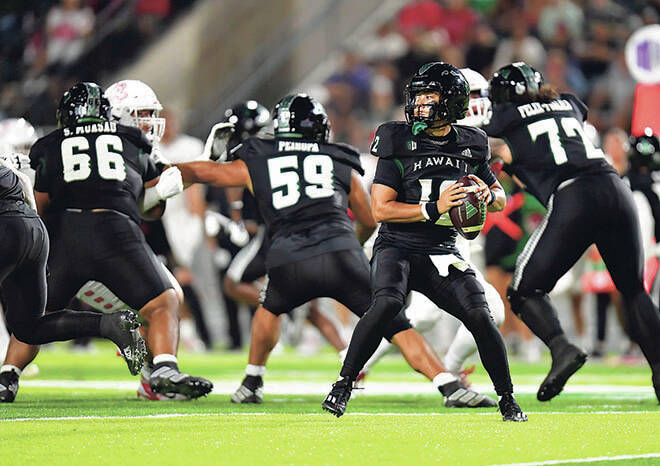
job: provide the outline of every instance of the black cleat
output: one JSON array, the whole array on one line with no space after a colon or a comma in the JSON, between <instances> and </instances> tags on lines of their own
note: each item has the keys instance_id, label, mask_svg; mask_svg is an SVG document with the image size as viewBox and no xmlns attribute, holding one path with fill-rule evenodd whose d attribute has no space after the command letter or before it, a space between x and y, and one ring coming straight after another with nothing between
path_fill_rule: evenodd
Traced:
<instances>
[{"instance_id":1,"label":"black cleat","mask_svg":"<svg viewBox=\"0 0 660 466\"><path fill-rule=\"evenodd\" d=\"M441 386L440 389L445 398L445 406L452 408L490 408L497 407L497 403L495 400L468 388L464 384L457 380Z\"/></svg>"},{"instance_id":2,"label":"black cleat","mask_svg":"<svg viewBox=\"0 0 660 466\"><path fill-rule=\"evenodd\" d=\"M0 373L0 402L4 402L9 403L13 402L15 398L18 391L19 383L19 378L17 374L12 370Z\"/></svg>"},{"instance_id":3,"label":"black cleat","mask_svg":"<svg viewBox=\"0 0 660 466\"><path fill-rule=\"evenodd\" d=\"M341 416L345 413L346 408L352 392L352 382L348 377L344 377L333 384L330 392L322 403L322 408L339 418Z\"/></svg>"},{"instance_id":4,"label":"black cleat","mask_svg":"<svg viewBox=\"0 0 660 466\"><path fill-rule=\"evenodd\" d=\"M503 421L518 422L526 422L528 419L526 415L524 414L514 398L512 394L509 394L502 396L499 402L499 410L502 415Z\"/></svg>"},{"instance_id":5,"label":"black cleat","mask_svg":"<svg viewBox=\"0 0 660 466\"><path fill-rule=\"evenodd\" d=\"M101 318L101 334L115 343L126 362L130 372L133 376L139 374L144 364L147 353L145 343L140 335L139 328L140 325L135 314L130 311L124 310L107 314L103 314Z\"/></svg>"},{"instance_id":6,"label":"black cleat","mask_svg":"<svg viewBox=\"0 0 660 466\"><path fill-rule=\"evenodd\" d=\"M213 390L213 384L208 380L201 377L197 377L182 373L177 369L166 364L155 369L152 373L149 379L149 384L152 391L173 399L178 398L182 396L188 399L193 399L208 395Z\"/></svg>"},{"instance_id":7,"label":"black cleat","mask_svg":"<svg viewBox=\"0 0 660 466\"><path fill-rule=\"evenodd\" d=\"M560 393L563 389L568 379L578 370L583 366L587 359L587 354L579 348L569 343L552 356L552 363L550 371L542 383L537 393L537 399L540 401L549 401Z\"/></svg>"},{"instance_id":8,"label":"black cleat","mask_svg":"<svg viewBox=\"0 0 660 466\"><path fill-rule=\"evenodd\" d=\"M263 401L263 380L261 376L254 376L246 375L242 382L240 387L236 391L231 398L231 403L256 404L261 404Z\"/></svg>"}]
</instances>

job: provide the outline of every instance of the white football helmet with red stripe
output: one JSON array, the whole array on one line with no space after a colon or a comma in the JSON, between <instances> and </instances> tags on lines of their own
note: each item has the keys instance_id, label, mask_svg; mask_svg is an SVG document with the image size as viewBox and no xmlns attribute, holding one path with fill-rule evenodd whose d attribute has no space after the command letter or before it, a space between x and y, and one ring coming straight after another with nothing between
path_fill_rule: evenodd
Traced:
<instances>
[{"instance_id":1,"label":"white football helmet with red stripe","mask_svg":"<svg viewBox=\"0 0 660 466\"><path fill-rule=\"evenodd\" d=\"M165 119L159 116L163 108L154 91L144 82L137 80L123 80L113 84L106 90L105 94L111 104L111 114L114 120L124 125L137 127L144 131L152 143L158 143L162 137L165 129Z\"/></svg>"},{"instance_id":2,"label":"white football helmet with red stripe","mask_svg":"<svg viewBox=\"0 0 660 466\"><path fill-rule=\"evenodd\" d=\"M491 113L491 103L488 97L488 82L483 75L476 71L468 68L459 69L468 82L470 89L468 109L466 117L456 122L459 124L470 126L480 127L490 119Z\"/></svg>"}]
</instances>

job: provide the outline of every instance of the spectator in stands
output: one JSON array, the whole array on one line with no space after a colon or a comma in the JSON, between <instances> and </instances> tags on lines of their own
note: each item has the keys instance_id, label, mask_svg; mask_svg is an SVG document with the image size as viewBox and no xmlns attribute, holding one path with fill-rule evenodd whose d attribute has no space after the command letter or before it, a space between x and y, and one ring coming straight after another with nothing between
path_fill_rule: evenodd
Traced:
<instances>
[{"instance_id":1,"label":"spectator in stands","mask_svg":"<svg viewBox=\"0 0 660 466\"><path fill-rule=\"evenodd\" d=\"M587 82L579 68L569 61L569 59L565 51L559 48L552 48L548 53L546 68L544 75L545 81L561 92L570 92L576 94L584 99L588 90L587 86Z\"/></svg>"},{"instance_id":2,"label":"spectator in stands","mask_svg":"<svg viewBox=\"0 0 660 466\"><path fill-rule=\"evenodd\" d=\"M488 78L492 73L491 66L493 62L497 46L497 38L491 27L486 22L481 22L476 26L473 37L467 48L465 56L465 66L479 72Z\"/></svg>"},{"instance_id":3,"label":"spectator in stands","mask_svg":"<svg viewBox=\"0 0 660 466\"><path fill-rule=\"evenodd\" d=\"M444 10L438 2L433 0L413 0L399 11L397 18L399 30L409 42L413 42L416 36L419 31L433 31L441 28L443 23Z\"/></svg>"},{"instance_id":4,"label":"spectator in stands","mask_svg":"<svg viewBox=\"0 0 660 466\"><path fill-rule=\"evenodd\" d=\"M159 31L161 23L171 12L171 0L139 0L136 5L135 12L138 18L138 28L144 39L145 38L150 38Z\"/></svg>"},{"instance_id":5,"label":"spectator in stands","mask_svg":"<svg viewBox=\"0 0 660 466\"><path fill-rule=\"evenodd\" d=\"M462 45L466 43L472 34L474 29L478 22L478 17L475 11L468 6L466 0L447 0L445 12L442 16L441 26L448 34L451 44L456 45Z\"/></svg>"},{"instance_id":6,"label":"spectator in stands","mask_svg":"<svg viewBox=\"0 0 660 466\"><path fill-rule=\"evenodd\" d=\"M584 20L582 9L570 0L550 0L540 14L538 21L538 29L540 37L543 41L553 45L566 46L571 39L579 39L582 35Z\"/></svg>"},{"instance_id":7,"label":"spectator in stands","mask_svg":"<svg viewBox=\"0 0 660 466\"><path fill-rule=\"evenodd\" d=\"M595 82L588 104L590 119L597 128L602 131L614 126L622 128L626 131L630 129L633 99L636 83L627 70L624 51L620 49L613 54L615 58L609 65L605 74Z\"/></svg>"},{"instance_id":8,"label":"spectator in stands","mask_svg":"<svg viewBox=\"0 0 660 466\"><path fill-rule=\"evenodd\" d=\"M529 34L529 29L521 13L519 13L510 19L511 23L511 37L500 41L494 57L493 69L497 69L508 64L522 60L538 70L544 69L546 58L546 52L544 47L540 40Z\"/></svg>"},{"instance_id":9,"label":"spectator in stands","mask_svg":"<svg viewBox=\"0 0 660 466\"><path fill-rule=\"evenodd\" d=\"M60 5L55 6L49 11L46 23L47 45L47 65L61 65L65 66L70 64L80 57L84 50L86 40L92 32L94 25L94 14L91 8L85 7L80 0L61 0Z\"/></svg>"}]
</instances>

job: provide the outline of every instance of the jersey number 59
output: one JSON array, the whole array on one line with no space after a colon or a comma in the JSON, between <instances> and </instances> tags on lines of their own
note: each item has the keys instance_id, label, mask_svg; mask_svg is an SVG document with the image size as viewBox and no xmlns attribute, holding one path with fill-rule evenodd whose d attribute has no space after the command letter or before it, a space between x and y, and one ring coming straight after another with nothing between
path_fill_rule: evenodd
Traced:
<instances>
[{"instance_id":1,"label":"jersey number 59","mask_svg":"<svg viewBox=\"0 0 660 466\"><path fill-rule=\"evenodd\" d=\"M333 172L333 162L330 156L321 154L307 156L303 159L302 168L302 177L306 184L303 189L300 182L300 176L298 171L299 161L297 154L268 159L268 169L272 195L272 203L274 208L278 210L295 205L303 194L312 199L325 198L334 195Z\"/></svg>"}]
</instances>

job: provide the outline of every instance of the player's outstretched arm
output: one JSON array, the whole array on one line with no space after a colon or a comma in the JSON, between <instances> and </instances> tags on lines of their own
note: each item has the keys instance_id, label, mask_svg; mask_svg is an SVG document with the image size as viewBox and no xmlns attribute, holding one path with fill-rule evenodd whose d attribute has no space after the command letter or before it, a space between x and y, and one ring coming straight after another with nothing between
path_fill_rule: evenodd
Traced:
<instances>
[{"instance_id":1,"label":"player's outstretched arm","mask_svg":"<svg viewBox=\"0 0 660 466\"><path fill-rule=\"evenodd\" d=\"M183 163L175 165L181 172L184 183L190 184L195 183L202 183L225 187L247 187L252 191L252 185L248 168L244 161L239 159L229 163L220 163L205 161Z\"/></svg>"},{"instance_id":2,"label":"player's outstretched arm","mask_svg":"<svg viewBox=\"0 0 660 466\"><path fill-rule=\"evenodd\" d=\"M461 183L455 183L442 192L438 201L421 204L410 204L397 201L398 192L392 188L385 185L374 183L372 190L372 212L377 222L398 223L410 223L422 221L426 219L434 222L438 219L440 215L448 211L453 207L461 204L465 196L465 189Z\"/></svg>"},{"instance_id":3,"label":"player's outstretched arm","mask_svg":"<svg viewBox=\"0 0 660 466\"><path fill-rule=\"evenodd\" d=\"M356 228L358 238L362 245L370 236L377 227L377 223L372 214L367 195L362 186L357 174L354 171L351 178L351 189L349 195L349 205L358 223Z\"/></svg>"}]
</instances>

